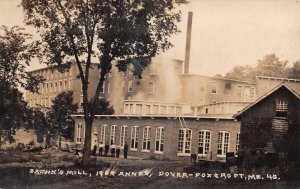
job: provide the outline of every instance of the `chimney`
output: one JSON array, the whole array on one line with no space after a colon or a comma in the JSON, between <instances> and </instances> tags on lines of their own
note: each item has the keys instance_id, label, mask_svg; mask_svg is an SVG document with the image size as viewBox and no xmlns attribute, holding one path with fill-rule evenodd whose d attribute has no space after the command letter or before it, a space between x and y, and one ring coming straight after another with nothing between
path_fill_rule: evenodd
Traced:
<instances>
[{"instance_id":1,"label":"chimney","mask_svg":"<svg viewBox=\"0 0 300 189\"><path fill-rule=\"evenodd\" d=\"M188 74L189 72L189 66L190 56L191 40L192 23L192 18L193 14L192 12L188 12L188 18L187 29L186 44L185 55L184 70L184 74Z\"/></svg>"}]
</instances>

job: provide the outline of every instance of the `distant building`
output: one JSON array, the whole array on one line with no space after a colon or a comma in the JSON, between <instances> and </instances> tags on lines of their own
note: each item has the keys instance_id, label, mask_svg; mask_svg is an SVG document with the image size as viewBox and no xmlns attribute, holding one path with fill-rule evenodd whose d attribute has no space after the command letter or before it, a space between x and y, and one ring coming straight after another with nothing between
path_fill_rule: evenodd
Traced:
<instances>
[{"instance_id":1,"label":"distant building","mask_svg":"<svg viewBox=\"0 0 300 189\"><path fill-rule=\"evenodd\" d=\"M111 73L107 74L106 79L100 93L100 97L107 98L114 107L116 114L137 115L176 115L180 112L189 115L210 115L217 114L232 115L249 103L256 99L256 88L255 83L226 79L222 78L188 74L184 74L184 63L178 60L160 59L154 59L152 63L145 69L142 75L142 79L135 78L130 68L126 73L120 72L113 66ZM39 93L26 92L26 99L30 107L38 105L50 107L53 99L61 92L69 90L73 91L74 97L74 102L79 105L79 111L82 111L83 98L80 79L78 79L78 69L76 64L72 64L71 69L61 74L55 67L44 68L32 71L32 75L39 75L45 77L45 82L39 86ZM90 76L89 89L88 93L91 98L94 93L99 77L98 69L90 69Z\"/></svg>"},{"instance_id":2,"label":"distant building","mask_svg":"<svg viewBox=\"0 0 300 189\"><path fill-rule=\"evenodd\" d=\"M263 95L236 115L234 117L240 121L241 121L241 138L240 149L246 151L254 151L258 149L263 150L267 153L276 153L286 160L292 161L299 164L300 154L300 110L300 90L299 90L284 83L278 85L267 93Z\"/></svg>"}]
</instances>

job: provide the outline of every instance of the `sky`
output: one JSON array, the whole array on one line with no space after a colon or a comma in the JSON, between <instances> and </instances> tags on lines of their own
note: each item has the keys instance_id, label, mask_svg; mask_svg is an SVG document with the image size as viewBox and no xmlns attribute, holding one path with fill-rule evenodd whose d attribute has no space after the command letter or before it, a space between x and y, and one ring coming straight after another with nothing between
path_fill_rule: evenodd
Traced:
<instances>
[{"instance_id":1,"label":"sky","mask_svg":"<svg viewBox=\"0 0 300 189\"><path fill-rule=\"evenodd\" d=\"M162 57L184 60L185 54L185 45L187 18L188 12L193 12L192 35L192 39L190 65L190 73L208 75L225 74L237 65L246 65L255 66L258 60L263 58L264 55L273 53L282 60L287 60L291 63L300 60L300 3L296 0L190 0L189 4L178 7L182 12L182 22L177 24L182 32L176 35L172 36L171 40L174 46L164 54L159 55ZM0 25L6 25L10 27L14 25L19 25L24 26L23 21L23 15L21 7L17 7L21 0L0 0ZM43 66L35 63L28 69L32 70ZM34 33L34 28L26 27L29 33Z\"/></svg>"}]
</instances>

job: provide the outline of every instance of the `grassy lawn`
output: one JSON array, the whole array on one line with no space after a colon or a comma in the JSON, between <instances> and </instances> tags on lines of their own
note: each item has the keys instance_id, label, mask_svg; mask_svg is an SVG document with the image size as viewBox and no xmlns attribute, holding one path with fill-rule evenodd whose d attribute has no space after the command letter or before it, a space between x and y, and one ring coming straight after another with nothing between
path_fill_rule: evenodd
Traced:
<instances>
[{"instance_id":1,"label":"grassy lawn","mask_svg":"<svg viewBox=\"0 0 300 189\"><path fill-rule=\"evenodd\" d=\"M299 181L288 182L283 180L275 181L256 181L212 179L197 177L192 176L187 178L181 178L183 172L187 172L195 165L189 162L180 162L134 159L119 159L107 157L99 157L93 160L93 165L88 167L81 167L75 164L76 158L73 154L62 152L39 153L39 152L34 153L20 152L13 153L7 152L0 152L0 163L0 188L30 188L37 189L41 188L46 189L61 189L70 188L74 189L89 188L107 188L111 189L120 188L139 188L146 189L169 188L175 189L188 188L205 188L222 189L226 188L235 189L253 189L257 188L276 189L299 189L300 185ZM105 176L104 174L107 169L115 166L116 170L115 176ZM151 177L148 175L139 176L137 174L146 170L151 169ZM5 158L10 159L5 156L10 155L12 159L3 164ZM58 170L63 171L63 174L60 175ZM82 175L84 170L88 175ZM49 170L54 171L52 176ZM78 176L78 170L82 174ZM179 172L179 177L175 176ZM42 171L48 170L47 173ZM162 172L165 176L161 176Z\"/></svg>"}]
</instances>

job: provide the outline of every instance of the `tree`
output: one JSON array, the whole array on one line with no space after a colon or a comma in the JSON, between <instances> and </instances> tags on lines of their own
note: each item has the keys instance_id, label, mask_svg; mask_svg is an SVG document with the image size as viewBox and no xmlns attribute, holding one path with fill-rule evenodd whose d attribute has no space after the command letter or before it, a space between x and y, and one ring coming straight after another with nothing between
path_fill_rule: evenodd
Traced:
<instances>
[{"instance_id":1,"label":"tree","mask_svg":"<svg viewBox=\"0 0 300 189\"><path fill-rule=\"evenodd\" d=\"M299 79L300 79L300 62L299 60L295 62L294 62L292 67L289 69L289 73L288 74L290 78Z\"/></svg>"},{"instance_id":2,"label":"tree","mask_svg":"<svg viewBox=\"0 0 300 189\"><path fill-rule=\"evenodd\" d=\"M255 72L253 67L247 65L245 66L237 66L233 67L232 71L228 72L225 77L227 78L239 80L248 81L254 81L255 79Z\"/></svg>"},{"instance_id":3,"label":"tree","mask_svg":"<svg viewBox=\"0 0 300 189\"><path fill-rule=\"evenodd\" d=\"M286 60L279 60L279 58L274 54L268 54L270 55L265 55L262 60L258 60L257 66L255 68L255 72L256 76L262 76L279 77L277 76L283 77L287 77L288 75L288 66L287 68L288 61Z\"/></svg>"},{"instance_id":4,"label":"tree","mask_svg":"<svg viewBox=\"0 0 300 189\"><path fill-rule=\"evenodd\" d=\"M72 139L73 138L72 134L74 129L74 121L71 115L75 113L77 109L77 104L73 104L73 93L72 91L68 91L66 92L62 92L56 96L54 100L52 100L52 105L48 113L48 118L50 125L50 132L51 136L58 136L59 142L59 150L61 147L61 141L62 137L64 137L68 139Z\"/></svg>"},{"instance_id":5,"label":"tree","mask_svg":"<svg viewBox=\"0 0 300 189\"><path fill-rule=\"evenodd\" d=\"M36 27L42 39L43 51L41 58L45 63L57 65L61 70L66 69L71 62L75 61L79 71L79 77L82 83L83 99L83 107L85 123L86 128L82 163L87 164L91 154L91 136L92 126L96 109L95 109L106 74L110 72L112 65L112 61L116 61L116 67L121 71L125 72L129 66L132 68L133 74L140 79L143 71L151 61L151 58L173 46L168 40L171 35L178 32L176 23L180 21L180 12L175 10L175 5L185 1L161 0L109 0L105 1L97 0L29 0L22 0L21 4L25 12L25 20L26 24ZM91 69L92 57L98 57L100 63L98 67L100 73L100 77L94 94L90 96L88 94L90 69Z\"/></svg>"},{"instance_id":6,"label":"tree","mask_svg":"<svg viewBox=\"0 0 300 189\"><path fill-rule=\"evenodd\" d=\"M95 114L98 115L113 115L115 112L113 106L110 105L109 101L105 100L107 99L101 98L96 102Z\"/></svg>"},{"instance_id":7,"label":"tree","mask_svg":"<svg viewBox=\"0 0 300 189\"><path fill-rule=\"evenodd\" d=\"M288 62L287 60L281 60L274 54L268 54L270 55L265 55L262 60L258 60L256 67L252 67L247 65L245 66L235 66L230 72L226 74L226 78L233 79L235 79L247 81L255 81L256 76L260 76L281 77L288 77L289 75L290 70L287 66Z\"/></svg>"},{"instance_id":8,"label":"tree","mask_svg":"<svg viewBox=\"0 0 300 189\"><path fill-rule=\"evenodd\" d=\"M4 25L0 29L0 103L0 143L2 144L8 141L11 143L15 141L13 136L17 130L22 126L26 126L27 122L30 118L30 111L27 106L27 104L24 100L20 91L16 88L20 86L32 92L36 92L38 89L38 84L43 81L43 78L31 75L30 73L25 72L26 65L28 66L30 62L37 52L37 45L33 42L29 42L31 39L31 35L24 33L24 29L17 26L15 26L10 29Z\"/></svg>"}]
</instances>

